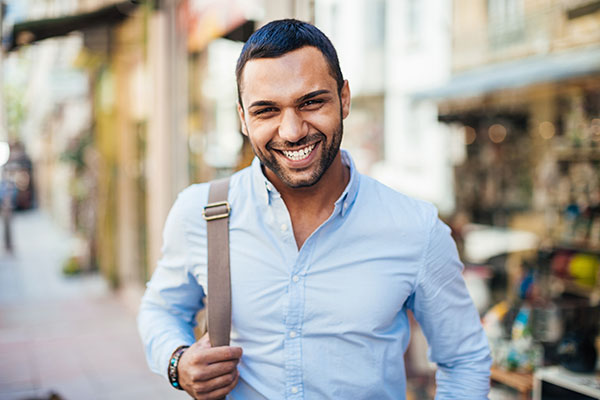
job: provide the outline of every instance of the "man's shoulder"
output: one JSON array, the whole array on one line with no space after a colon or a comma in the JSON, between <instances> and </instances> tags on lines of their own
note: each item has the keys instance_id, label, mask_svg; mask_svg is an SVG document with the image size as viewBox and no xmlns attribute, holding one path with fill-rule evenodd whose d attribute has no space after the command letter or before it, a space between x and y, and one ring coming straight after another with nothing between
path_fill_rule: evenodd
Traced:
<instances>
[{"instance_id":1,"label":"man's shoulder","mask_svg":"<svg viewBox=\"0 0 600 400\"><path fill-rule=\"evenodd\" d=\"M196 183L190 185L184 189L178 194L176 202L179 206L186 208L190 207L203 209L203 207L208 203L208 195L211 181L208 182ZM250 166L234 173L229 177L230 179L229 198L231 198L234 191L243 191L250 182Z\"/></svg>"},{"instance_id":2,"label":"man's shoulder","mask_svg":"<svg viewBox=\"0 0 600 400\"><path fill-rule=\"evenodd\" d=\"M425 215L429 217L433 214L437 215L437 209L435 205L428 201L410 196L381 182L376 179L363 174L361 178L360 193L371 201L375 199L374 203L383 203L379 205L390 206L396 210L400 209L404 211Z\"/></svg>"},{"instance_id":3,"label":"man's shoulder","mask_svg":"<svg viewBox=\"0 0 600 400\"><path fill-rule=\"evenodd\" d=\"M386 185L376 179L362 175L357 202L361 211L360 215L371 220L376 220L382 229L385 226L391 229L396 229L407 230L415 234L427 232L432 228L438 218L438 211L435 205L430 202L410 196Z\"/></svg>"},{"instance_id":4,"label":"man's shoulder","mask_svg":"<svg viewBox=\"0 0 600 400\"><path fill-rule=\"evenodd\" d=\"M179 193L177 197L176 202L182 205L188 205L192 203L196 205L200 204L204 205L207 201L210 182L204 182L202 183L195 183L190 185L184 189Z\"/></svg>"}]
</instances>

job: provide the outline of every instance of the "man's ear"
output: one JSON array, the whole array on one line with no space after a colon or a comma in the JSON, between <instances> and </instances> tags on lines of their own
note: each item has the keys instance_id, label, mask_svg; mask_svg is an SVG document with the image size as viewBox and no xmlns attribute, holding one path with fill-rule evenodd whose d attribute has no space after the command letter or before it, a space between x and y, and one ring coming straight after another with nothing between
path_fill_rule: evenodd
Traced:
<instances>
[{"instance_id":1,"label":"man's ear","mask_svg":"<svg viewBox=\"0 0 600 400\"><path fill-rule=\"evenodd\" d=\"M248 136L247 128L245 120L245 116L243 108L239 102L238 100L237 105L237 110L240 121L242 132L245 136Z\"/></svg>"},{"instance_id":2,"label":"man's ear","mask_svg":"<svg viewBox=\"0 0 600 400\"><path fill-rule=\"evenodd\" d=\"M348 116L350 111L351 97L348 80L344 80L344 83L340 93L341 104L342 114L342 118L344 119Z\"/></svg>"}]
</instances>

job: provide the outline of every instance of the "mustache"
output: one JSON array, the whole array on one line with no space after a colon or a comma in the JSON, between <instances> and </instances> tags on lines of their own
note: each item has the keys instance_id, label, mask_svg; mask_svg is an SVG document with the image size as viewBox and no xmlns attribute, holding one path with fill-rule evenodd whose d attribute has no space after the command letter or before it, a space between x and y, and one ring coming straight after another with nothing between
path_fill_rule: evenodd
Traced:
<instances>
[{"instance_id":1,"label":"mustache","mask_svg":"<svg viewBox=\"0 0 600 400\"><path fill-rule=\"evenodd\" d=\"M326 139L325 135L320 132L310 134L295 142L283 141L271 141L265 146L269 150L273 150L273 148L281 149L282 148L286 148L301 147L314 142Z\"/></svg>"}]
</instances>

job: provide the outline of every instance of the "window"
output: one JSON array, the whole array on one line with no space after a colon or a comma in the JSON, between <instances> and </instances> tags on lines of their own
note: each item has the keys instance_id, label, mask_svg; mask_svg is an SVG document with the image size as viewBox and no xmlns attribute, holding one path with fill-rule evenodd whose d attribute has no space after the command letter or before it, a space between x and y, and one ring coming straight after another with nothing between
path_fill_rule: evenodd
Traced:
<instances>
[{"instance_id":1,"label":"window","mask_svg":"<svg viewBox=\"0 0 600 400\"><path fill-rule=\"evenodd\" d=\"M490 43L492 48L500 48L505 47L523 40L525 35L524 13L523 0L488 0L488 31Z\"/></svg>"}]
</instances>

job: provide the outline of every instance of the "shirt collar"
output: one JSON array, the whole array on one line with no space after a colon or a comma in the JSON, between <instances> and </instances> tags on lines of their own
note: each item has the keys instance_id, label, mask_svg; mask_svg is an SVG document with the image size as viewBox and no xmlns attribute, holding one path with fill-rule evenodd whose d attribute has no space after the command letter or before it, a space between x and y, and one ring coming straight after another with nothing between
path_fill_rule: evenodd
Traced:
<instances>
[{"instance_id":1,"label":"shirt collar","mask_svg":"<svg viewBox=\"0 0 600 400\"><path fill-rule=\"evenodd\" d=\"M342 159L342 163L350 169L350 178L348 183L344 191L336 202L336 208L340 207L339 208L343 218L354 203L358 192L359 183L359 179L360 175L356 169L353 160L348 151L342 149L341 152Z\"/></svg>"},{"instance_id":2,"label":"shirt collar","mask_svg":"<svg viewBox=\"0 0 600 400\"><path fill-rule=\"evenodd\" d=\"M344 191L335 203L335 212L340 212L342 217L345 216L349 209L353 204L358 192L359 180L359 174L355 167L353 160L348 151L341 149L342 163L350 169L350 179ZM272 197L279 197L280 195L274 185L267 179L262 170L262 167L259 159L255 156L251 166L253 178L257 189L257 193L260 198L264 199L265 203L269 205Z\"/></svg>"}]
</instances>

